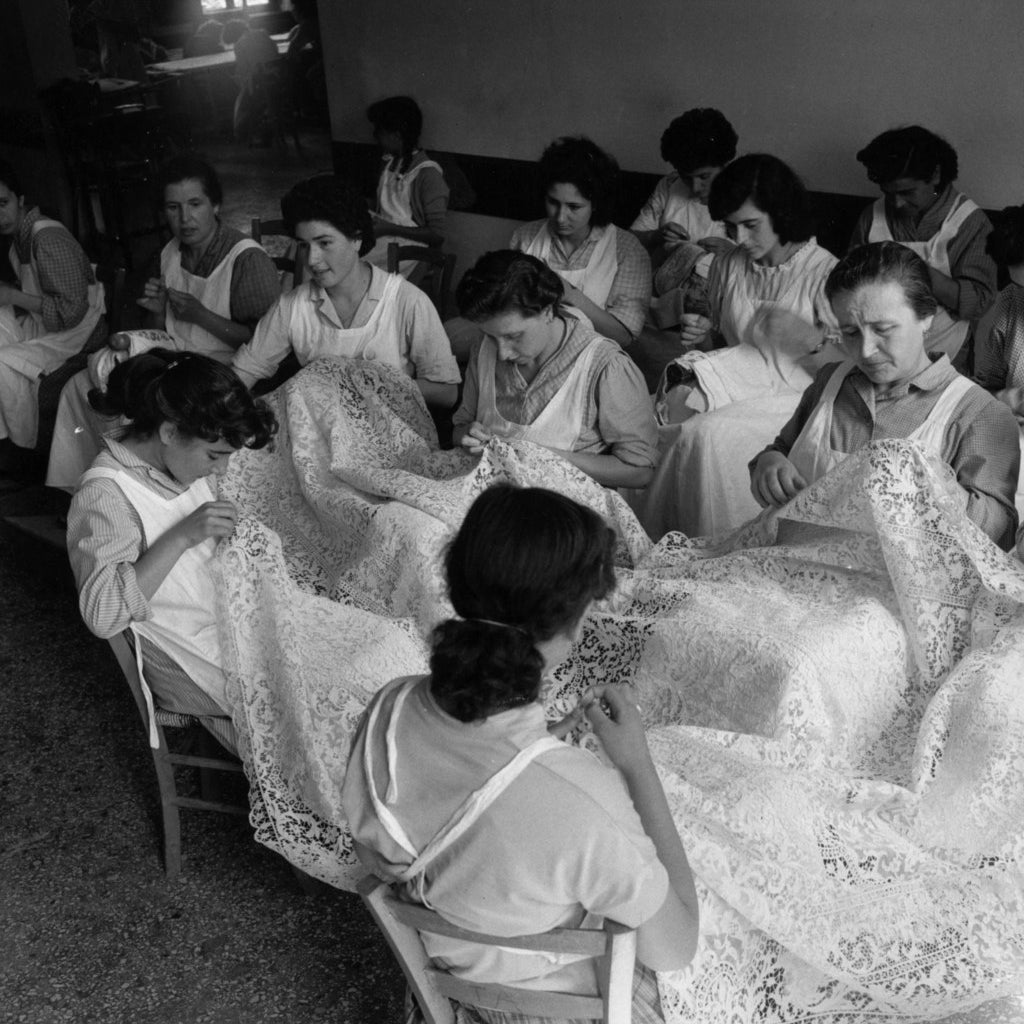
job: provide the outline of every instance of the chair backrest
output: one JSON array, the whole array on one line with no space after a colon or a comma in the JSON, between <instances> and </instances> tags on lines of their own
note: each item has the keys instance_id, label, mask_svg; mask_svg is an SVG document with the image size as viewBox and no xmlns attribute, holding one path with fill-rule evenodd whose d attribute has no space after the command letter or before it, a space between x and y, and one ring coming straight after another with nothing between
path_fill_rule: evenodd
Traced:
<instances>
[{"instance_id":1,"label":"chair backrest","mask_svg":"<svg viewBox=\"0 0 1024 1024\"><path fill-rule=\"evenodd\" d=\"M271 258L280 274L283 290L289 290L301 284L305 278L306 262L298 256L296 244L282 219L266 220L259 218L251 218L251 237L262 245L265 237L282 237L287 239L283 252L271 253Z\"/></svg>"},{"instance_id":2,"label":"chair backrest","mask_svg":"<svg viewBox=\"0 0 1024 1024\"><path fill-rule=\"evenodd\" d=\"M372 875L359 884L360 895L396 957L428 1024L453 1024L455 1017L449 1000L472 1006L546 1018L571 1018L598 1019L611 1024L629 1024L631 1018L632 988L636 949L636 931L606 920L604 929L558 929L537 935L516 937L487 935L458 928L422 905L402 901L393 892L389 884ZM592 996L519 989L507 985L467 982L432 964L421 941L422 931L480 944L553 953L572 953L596 959L599 991Z\"/></svg>"},{"instance_id":3,"label":"chair backrest","mask_svg":"<svg viewBox=\"0 0 1024 1024\"><path fill-rule=\"evenodd\" d=\"M397 273L402 262L407 261L423 262L430 265L429 276L420 281L420 286L427 292L442 319L446 317L446 305L450 291L455 262L455 253L446 253L437 248L417 245L403 245L393 242L388 244L386 260L386 269L392 273Z\"/></svg>"},{"instance_id":4,"label":"chair backrest","mask_svg":"<svg viewBox=\"0 0 1024 1024\"><path fill-rule=\"evenodd\" d=\"M121 331L121 320L123 312L126 272L126 268L120 264L111 264L102 262L97 264L95 272L97 280L104 285L107 328L109 335Z\"/></svg>"}]
</instances>

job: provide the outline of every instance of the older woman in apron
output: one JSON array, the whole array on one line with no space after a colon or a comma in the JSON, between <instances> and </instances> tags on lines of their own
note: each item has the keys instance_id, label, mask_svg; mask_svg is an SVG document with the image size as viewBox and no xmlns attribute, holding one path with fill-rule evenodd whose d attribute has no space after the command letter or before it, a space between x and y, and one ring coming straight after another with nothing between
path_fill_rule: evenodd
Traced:
<instances>
[{"instance_id":1,"label":"older woman in apron","mask_svg":"<svg viewBox=\"0 0 1024 1024\"><path fill-rule=\"evenodd\" d=\"M928 266L907 247L893 242L867 244L852 251L831 273L826 288L839 324L838 342L847 360L823 367L776 440L750 463L752 494L762 506L779 507L865 444L881 438L906 437L948 464L956 475L968 517L1004 549L1012 546L1017 521L1014 498L1020 462L1015 418L1007 407L954 370L947 355L928 352L927 339L938 305L931 292Z\"/></svg>"},{"instance_id":2,"label":"older woman in apron","mask_svg":"<svg viewBox=\"0 0 1024 1024\"><path fill-rule=\"evenodd\" d=\"M455 443L477 452L492 438L529 441L558 451L565 459L607 487L643 487L650 478L655 461L656 429L651 402L639 370L618 346L598 334L572 310L563 305L563 281L538 258L511 250L502 250L483 256L461 281L457 297L464 316L478 327L483 336L470 357L461 405L453 417Z\"/></svg>"},{"instance_id":3,"label":"older woman in apron","mask_svg":"<svg viewBox=\"0 0 1024 1024\"><path fill-rule=\"evenodd\" d=\"M429 676L395 680L375 697L354 741L341 798L364 866L461 927L499 935L531 934L606 917L638 928L638 969L634 987L633 1020L648 1022L662 1020L654 971L685 966L694 952L698 927L696 895L686 856L663 795L629 689L612 684L590 690L573 713L548 729L540 699L542 676L567 656L589 603L614 588L612 532L595 513L553 492L501 484L486 491L472 505L446 556L446 577L457 618L444 621L435 629ZM581 993L596 988L592 960L476 946L425 934L428 952L461 977L525 988ZM592 726L612 767L558 738L586 721ZM498 1024L511 1018L486 1011L482 1020Z\"/></svg>"},{"instance_id":4,"label":"older woman in apron","mask_svg":"<svg viewBox=\"0 0 1024 1024\"><path fill-rule=\"evenodd\" d=\"M0 438L9 438L17 446L30 449L36 445L38 429L38 387L41 376L52 371L83 348L103 316L104 287L96 281L85 252L63 225L42 215L38 208L27 208L22 187L11 166L0 161L0 234L10 239L10 260L19 284L15 287L0 283Z\"/></svg>"},{"instance_id":5,"label":"older woman in apron","mask_svg":"<svg viewBox=\"0 0 1024 1024\"><path fill-rule=\"evenodd\" d=\"M296 185L282 200L282 209L290 230L307 253L311 279L282 297L259 325L251 342L237 351L232 367L247 385L272 375L284 357L293 352L302 366L320 357L380 360L414 378L428 406L449 410L456 401L459 372L439 318L427 296L400 276L384 272L362 259L372 246L373 230L365 201L350 183L324 174Z\"/></svg>"},{"instance_id":6,"label":"older woman in apron","mask_svg":"<svg viewBox=\"0 0 1024 1024\"><path fill-rule=\"evenodd\" d=\"M992 223L978 206L954 187L959 165L956 152L944 139L917 125L883 132L857 154L857 160L865 166L869 180L878 185L884 195L863 212L852 236L851 247L867 242L895 241L912 249L928 265L931 287L939 305L927 336L928 351L944 353L954 360L970 334L972 326L992 303L996 288L996 266L984 247Z\"/></svg>"},{"instance_id":7,"label":"older woman in apron","mask_svg":"<svg viewBox=\"0 0 1024 1024\"><path fill-rule=\"evenodd\" d=\"M233 729L229 720L216 616L217 601L211 566L218 540L232 534L236 513L232 503L217 499L215 480L226 471L229 458L238 447L262 448L275 429L272 412L253 400L229 369L204 356L156 349L125 361L111 373L106 394L93 393L100 411L123 418L124 426L106 439L105 448L83 477L68 515L68 549L80 596L80 608L87 627L100 637L131 629L144 691L152 716L154 692L163 708L195 715L223 742L234 750Z\"/></svg>"},{"instance_id":8,"label":"older woman in apron","mask_svg":"<svg viewBox=\"0 0 1024 1024\"><path fill-rule=\"evenodd\" d=\"M138 304L149 313L149 329L115 335L108 346L91 356L89 369L74 376L62 391L50 454L47 485L71 490L100 449L102 434L113 426L98 419L86 398L92 387L102 387L115 363L155 346L202 353L224 363L230 362L237 348L251 337L253 328L280 294L280 282L272 261L259 244L219 220L222 189L214 168L188 155L173 158L161 170L161 190L166 218L173 236L160 253L160 275L147 281Z\"/></svg>"},{"instance_id":9,"label":"older woman in apron","mask_svg":"<svg viewBox=\"0 0 1024 1024\"><path fill-rule=\"evenodd\" d=\"M366 257L369 263L382 268L386 267L387 249L391 242L440 247L444 242L449 190L442 167L418 147L422 126L422 112L412 97L396 96L377 101L368 108L367 116L374 128L374 137L383 152L383 165L378 182L376 207L373 211L375 244ZM413 261L403 261L399 269L403 276L410 277L418 265Z\"/></svg>"}]
</instances>

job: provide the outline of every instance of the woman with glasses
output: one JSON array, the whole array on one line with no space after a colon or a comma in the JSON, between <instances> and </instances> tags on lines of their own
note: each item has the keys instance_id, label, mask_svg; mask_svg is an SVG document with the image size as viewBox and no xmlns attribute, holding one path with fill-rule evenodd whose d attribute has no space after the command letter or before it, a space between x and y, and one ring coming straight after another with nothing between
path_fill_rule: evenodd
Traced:
<instances>
[{"instance_id":1,"label":"woman with glasses","mask_svg":"<svg viewBox=\"0 0 1024 1024\"><path fill-rule=\"evenodd\" d=\"M967 516L1004 549L1011 548L1018 519L1013 504L1020 462L1015 419L1008 408L955 370L947 355L930 355L924 342L938 309L926 263L909 248L888 240L855 248L831 273L824 288L840 327L834 337L844 361L823 366L803 395L797 409L776 439L750 463L752 493L762 507L780 507L868 442L889 438L908 438L950 465L962 490Z\"/></svg>"}]
</instances>

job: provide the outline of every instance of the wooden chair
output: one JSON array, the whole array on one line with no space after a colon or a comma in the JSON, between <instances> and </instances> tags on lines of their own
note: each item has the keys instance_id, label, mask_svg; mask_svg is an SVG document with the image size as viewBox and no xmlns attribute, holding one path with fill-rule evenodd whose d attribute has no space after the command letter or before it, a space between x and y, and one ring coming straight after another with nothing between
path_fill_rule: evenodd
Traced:
<instances>
[{"instance_id":1,"label":"wooden chair","mask_svg":"<svg viewBox=\"0 0 1024 1024\"><path fill-rule=\"evenodd\" d=\"M513 937L486 935L458 928L422 905L405 902L395 896L389 884L371 875L359 885L359 893L397 959L428 1024L453 1024L455 1016L449 999L466 1005L549 1018L578 1018L603 1020L607 1024L630 1024L636 945L636 931L606 920L604 929L558 929L537 935ZM599 992L589 996L513 988L509 986L465 981L433 965L424 948L420 933L425 932L492 946L562 953L576 953L596 959Z\"/></svg>"},{"instance_id":2,"label":"wooden chair","mask_svg":"<svg viewBox=\"0 0 1024 1024\"><path fill-rule=\"evenodd\" d=\"M251 237L261 245L265 237L283 237L288 240L284 252L270 255L281 277L282 289L286 291L298 286L305 278L306 262L297 256L296 246L282 219L264 221L255 216L251 221Z\"/></svg>"},{"instance_id":3,"label":"wooden chair","mask_svg":"<svg viewBox=\"0 0 1024 1024\"><path fill-rule=\"evenodd\" d=\"M443 321L446 317L446 310L456 258L454 253L445 253L438 248L418 245L403 245L393 242L388 245L386 267L390 273L398 273L402 261L414 261L428 265L424 276L413 281L429 295Z\"/></svg>"},{"instance_id":4,"label":"wooden chair","mask_svg":"<svg viewBox=\"0 0 1024 1024\"><path fill-rule=\"evenodd\" d=\"M184 766L200 769L200 791L205 792L209 771L240 773L244 770L237 759L192 753L200 743L214 745L214 740L193 717L164 710L155 705L152 720L143 691L132 644L124 633L109 639L109 643L132 692L142 720L145 736L149 740L159 787L163 819L165 872L168 878L178 877L181 870L181 841L180 808L190 808L247 816L249 807L206 798L180 795L177 788L176 768ZM172 750L167 741L166 730L189 730L188 743L179 750Z\"/></svg>"}]
</instances>

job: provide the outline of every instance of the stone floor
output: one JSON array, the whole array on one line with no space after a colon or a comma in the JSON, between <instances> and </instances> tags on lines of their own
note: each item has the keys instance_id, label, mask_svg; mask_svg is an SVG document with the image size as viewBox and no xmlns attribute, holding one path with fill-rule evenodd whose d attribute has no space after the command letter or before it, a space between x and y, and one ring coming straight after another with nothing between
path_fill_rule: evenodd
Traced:
<instances>
[{"instance_id":1,"label":"stone floor","mask_svg":"<svg viewBox=\"0 0 1024 1024\"><path fill-rule=\"evenodd\" d=\"M285 861L254 842L245 819L183 810L184 874L172 883L164 877L155 778L137 712L107 645L91 636L80 623L65 554L2 523L0 530L0 747L0 989L0 1020L28 1024L317 1024L400 1020L401 978L388 951L356 896L332 890L305 896ZM7 485L0 489L0 514L57 513L61 497Z\"/></svg>"}]
</instances>

